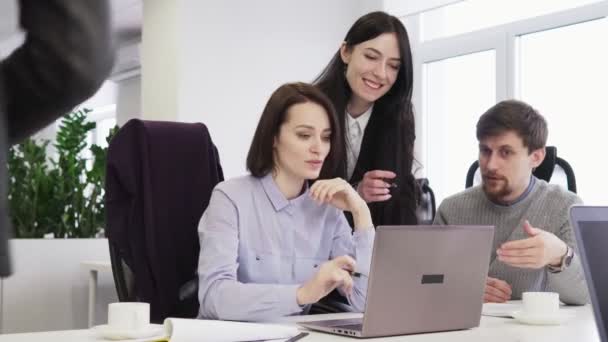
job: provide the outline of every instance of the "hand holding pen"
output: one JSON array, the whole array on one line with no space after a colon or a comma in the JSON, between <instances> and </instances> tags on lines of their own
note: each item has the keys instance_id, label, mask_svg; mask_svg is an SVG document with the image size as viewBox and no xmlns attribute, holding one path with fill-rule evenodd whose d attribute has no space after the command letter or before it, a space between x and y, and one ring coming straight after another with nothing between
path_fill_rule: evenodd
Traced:
<instances>
[{"instance_id":1,"label":"hand holding pen","mask_svg":"<svg viewBox=\"0 0 608 342\"><path fill-rule=\"evenodd\" d=\"M364 200L368 203L385 201L391 198L390 189L398 186L393 181L396 177L395 173L391 171L381 170L373 170L365 173L362 179L357 186L357 191Z\"/></svg>"},{"instance_id":2,"label":"hand holding pen","mask_svg":"<svg viewBox=\"0 0 608 342\"><path fill-rule=\"evenodd\" d=\"M351 271L350 274L352 278L361 278L363 277L368 278L368 275L358 272L354 271L353 271Z\"/></svg>"},{"instance_id":3,"label":"hand holding pen","mask_svg":"<svg viewBox=\"0 0 608 342\"><path fill-rule=\"evenodd\" d=\"M315 303L335 289L340 289L342 293L348 296L352 293L354 284L351 274L355 270L356 264L354 259L347 255L343 255L335 258L320 265L318 272L308 281L298 289L296 295L298 304L302 305Z\"/></svg>"}]
</instances>

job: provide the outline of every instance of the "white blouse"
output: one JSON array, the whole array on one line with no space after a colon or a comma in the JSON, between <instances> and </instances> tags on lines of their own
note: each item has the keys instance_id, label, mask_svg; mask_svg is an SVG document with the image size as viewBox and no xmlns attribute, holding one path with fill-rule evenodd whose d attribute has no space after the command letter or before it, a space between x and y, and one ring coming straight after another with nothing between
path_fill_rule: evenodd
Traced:
<instances>
[{"instance_id":1,"label":"white blouse","mask_svg":"<svg viewBox=\"0 0 608 342\"><path fill-rule=\"evenodd\" d=\"M365 130L371 116L373 109L373 104L368 110L356 118L353 118L350 113L346 112L345 120L346 136L347 168L347 174L348 180L352 177L359 155L362 141Z\"/></svg>"}]
</instances>

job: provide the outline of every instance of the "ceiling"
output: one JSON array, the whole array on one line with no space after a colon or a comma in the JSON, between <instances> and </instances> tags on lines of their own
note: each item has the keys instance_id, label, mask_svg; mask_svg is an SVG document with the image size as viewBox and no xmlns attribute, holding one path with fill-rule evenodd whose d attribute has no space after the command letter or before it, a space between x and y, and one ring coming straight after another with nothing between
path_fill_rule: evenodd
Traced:
<instances>
[{"instance_id":1,"label":"ceiling","mask_svg":"<svg viewBox=\"0 0 608 342\"><path fill-rule=\"evenodd\" d=\"M141 40L141 30L143 18L143 9L142 0L111 0L113 28L117 34L117 40L119 45L124 42L137 41ZM80 2L84 0L76 0Z\"/></svg>"}]
</instances>

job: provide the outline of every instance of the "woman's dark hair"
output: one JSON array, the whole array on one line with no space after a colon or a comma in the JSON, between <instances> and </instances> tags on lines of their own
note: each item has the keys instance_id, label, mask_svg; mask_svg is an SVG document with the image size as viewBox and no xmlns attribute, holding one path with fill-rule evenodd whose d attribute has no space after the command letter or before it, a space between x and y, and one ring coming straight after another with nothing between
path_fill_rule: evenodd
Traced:
<instances>
[{"instance_id":1,"label":"woman's dark hair","mask_svg":"<svg viewBox=\"0 0 608 342\"><path fill-rule=\"evenodd\" d=\"M335 173L339 159L342 154L342 141L336 113L330 100L318 89L310 84L302 83L289 83L281 86L272 94L265 107L258 124L247 157L247 168L254 177L263 177L274 168L274 155L273 150L274 139L278 136L281 125L287 120L287 112L293 105L310 102L320 105L327 113L331 128L330 149L324 163L320 178L325 178Z\"/></svg>"},{"instance_id":2,"label":"woman's dark hair","mask_svg":"<svg viewBox=\"0 0 608 342\"><path fill-rule=\"evenodd\" d=\"M412 172L415 135L415 126L413 108L411 100L413 84L413 71L411 51L407 31L399 19L384 12L372 12L358 19L348 31L344 40L347 49L352 49L357 45L386 33L395 33L398 42L401 59L400 66L396 80L389 91L374 103L372 115L368 124L357 164L361 166L356 168L350 180L353 184L361 180L365 171L377 169L392 170L398 175L396 180L399 188L399 196L395 196L389 201L370 205L375 224L405 224L417 222L415 214L418 192ZM348 101L352 95L352 91L345 76L346 65L343 61L339 49L327 66L314 82L332 101L339 119L342 136L345 136L345 118ZM337 175L346 179L346 151L342 153ZM375 207L381 207L382 214L373 212Z\"/></svg>"}]
</instances>

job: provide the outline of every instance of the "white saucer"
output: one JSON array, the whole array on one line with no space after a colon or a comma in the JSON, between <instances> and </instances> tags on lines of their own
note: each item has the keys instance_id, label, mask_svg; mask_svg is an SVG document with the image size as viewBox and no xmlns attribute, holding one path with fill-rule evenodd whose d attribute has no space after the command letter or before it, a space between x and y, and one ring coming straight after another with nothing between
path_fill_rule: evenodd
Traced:
<instances>
[{"instance_id":1,"label":"white saucer","mask_svg":"<svg viewBox=\"0 0 608 342\"><path fill-rule=\"evenodd\" d=\"M535 325L559 325L563 323L572 317L572 315L563 312L559 312L553 315L544 315L540 316L536 315L529 315L522 311L514 311L511 315L515 320L519 322L524 324Z\"/></svg>"},{"instance_id":2,"label":"white saucer","mask_svg":"<svg viewBox=\"0 0 608 342\"><path fill-rule=\"evenodd\" d=\"M163 325L153 325L151 324L146 327L142 329L136 330L122 330L116 329L106 324L107 325L99 325L92 328L99 337L106 339L113 340L136 339L157 336L161 337L164 333Z\"/></svg>"}]
</instances>

